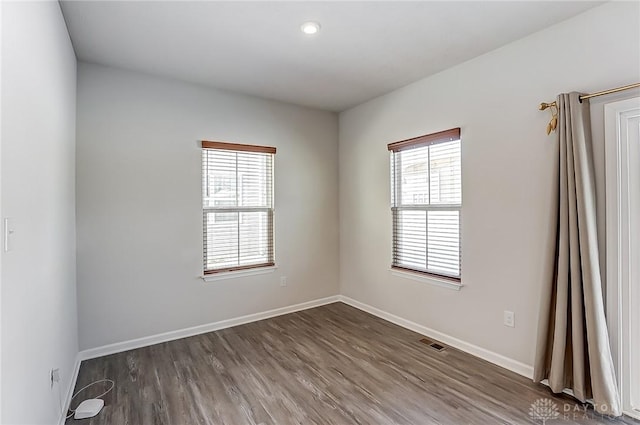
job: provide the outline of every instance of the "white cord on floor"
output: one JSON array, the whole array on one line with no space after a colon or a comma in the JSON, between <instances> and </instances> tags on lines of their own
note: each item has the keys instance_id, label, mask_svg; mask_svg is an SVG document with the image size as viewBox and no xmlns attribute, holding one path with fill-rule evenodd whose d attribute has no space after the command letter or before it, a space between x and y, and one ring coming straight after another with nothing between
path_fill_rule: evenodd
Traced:
<instances>
[{"instance_id":1,"label":"white cord on floor","mask_svg":"<svg viewBox=\"0 0 640 425\"><path fill-rule=\"evenodd\" d=\"M73 401L79 393L92 386L99 383L103 382L107 382L112 385L103 393L98 396L92 398L98 399L104 396L114 389L115 383L113 380L107 379L103 379L91 383L82 388L75 393L72 397L70 401L69 410L71 413L65 418L67 419L74 415L75 410L71 409L70 407Z\"/></svg>"}]
</instances>

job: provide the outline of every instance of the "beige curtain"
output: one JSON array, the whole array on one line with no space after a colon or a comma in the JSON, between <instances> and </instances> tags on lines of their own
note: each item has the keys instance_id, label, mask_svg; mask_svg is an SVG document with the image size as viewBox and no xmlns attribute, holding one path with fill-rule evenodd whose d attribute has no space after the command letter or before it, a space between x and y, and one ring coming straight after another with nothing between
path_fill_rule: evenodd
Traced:
<instances>
[{"instance_id":1,"label":"beige curtain","mask_svg":"<svg viewBox=\"0 0 640 425\"><path fill-rule=\"evenodd\" d=\"M557 230L554 272L545 286L542 294L534 372L534 381L539 382L547 378L553 392L558 393L567 388L572 390L576 398L583 402L592 397L597 412L615 416L621 415L621 407L611 353L605 315L597 239L595 187L588 99L580 102L578 92L558 96L559 119L557 132L559 144L559 174Z\"/></svg>"}]
</instances>

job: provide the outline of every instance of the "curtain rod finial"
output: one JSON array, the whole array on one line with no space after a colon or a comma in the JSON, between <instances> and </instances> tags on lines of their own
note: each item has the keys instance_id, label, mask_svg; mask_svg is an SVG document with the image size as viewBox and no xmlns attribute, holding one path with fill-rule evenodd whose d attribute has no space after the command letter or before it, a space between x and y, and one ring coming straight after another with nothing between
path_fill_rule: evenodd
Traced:
<instances>
[{"instance_id":1,"label":"curtain rod finial","mask_svg":"<svg viewBox=\"0 0 640 425\"><path fill-rule=\"evenodd\" d=\"M545 110L550 107L554 107L556 106L556 102L554 101L555 102L547 103L544 102L540 104L539 109L540 110L542 111Z\"/></svg>"}]
</instances>

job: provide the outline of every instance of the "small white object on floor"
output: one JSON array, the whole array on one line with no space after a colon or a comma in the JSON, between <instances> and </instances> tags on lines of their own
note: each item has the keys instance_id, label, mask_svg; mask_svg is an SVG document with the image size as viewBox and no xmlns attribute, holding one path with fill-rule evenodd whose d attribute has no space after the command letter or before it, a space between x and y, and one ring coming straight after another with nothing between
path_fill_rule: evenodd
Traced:
<instances>
[{"instance_id":1,"label":"small white object on floor","mask_svg":"<svg viewBox=\"0 0 640 425\"><path fill-rule=\"evenodd\" d=\"M74 419L81 419L93 417L97 415L100 412L104 405L104 400L100 399L89 399L82 402L75 410Z\"/></svg>"}]
</instances>

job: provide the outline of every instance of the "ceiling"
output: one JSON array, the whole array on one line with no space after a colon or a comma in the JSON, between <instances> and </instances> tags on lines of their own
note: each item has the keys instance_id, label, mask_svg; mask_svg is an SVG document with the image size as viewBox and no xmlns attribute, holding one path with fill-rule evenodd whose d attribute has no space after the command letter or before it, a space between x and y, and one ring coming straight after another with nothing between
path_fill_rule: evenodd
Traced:
<instances>
[{"instance_id":1,"label":"ceiling","mask_svg":"<svg viewBox=\"0 0 640 425\"><path fill-rule=\"evenodd\" d=\"M170 2L148 1L62 1L62 9L79 60L145 72L247 94L333 111L341 111L492 50L596 6L603 2L563 1L472 1L466 2L342 1L254 2L182 1ZM315 36L303 35L299 26L308 19L319 22L322 30Z\"/></svg>"}]
</instances>

